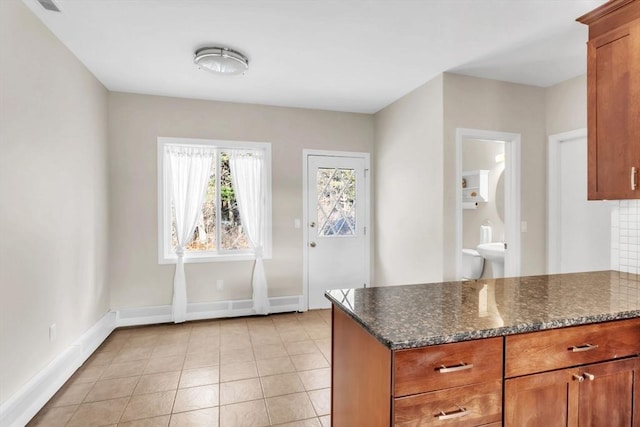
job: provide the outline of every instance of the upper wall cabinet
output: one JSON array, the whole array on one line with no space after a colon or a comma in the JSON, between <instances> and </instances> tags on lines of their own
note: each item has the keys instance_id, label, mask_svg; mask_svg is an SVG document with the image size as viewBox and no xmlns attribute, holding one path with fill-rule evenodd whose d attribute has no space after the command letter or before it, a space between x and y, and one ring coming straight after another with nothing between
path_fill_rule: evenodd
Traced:
<instances>
[{"instance_id":1,"label":"upper wall cabinet","mask_svg":"<svg viewBox=\"0 0 640 427\"><path fill-rule=\"evenodd\" d=\"M640 169L640 0L612 0L576 20L589 26L588 59L587 79L588 83L588 200L612 199L640 199L639 177Z\"/></svg>"}]
</instances>

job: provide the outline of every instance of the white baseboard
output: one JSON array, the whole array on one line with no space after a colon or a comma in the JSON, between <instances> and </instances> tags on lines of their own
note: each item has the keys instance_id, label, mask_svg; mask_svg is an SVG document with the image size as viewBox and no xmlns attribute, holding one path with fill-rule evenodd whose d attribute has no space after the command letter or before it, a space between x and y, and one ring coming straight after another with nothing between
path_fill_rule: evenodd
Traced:
<instances>
[{"instance_id":1,"label":"white baseboard","mask_svg":"<svg viewBox=\"0 0 640 427\"><path fill-rule=\"evenodd\" d=\"M72 375L88 358L109 335L114 330L116 317L114 312L108 312L100 320L45 367L0 407L0 427L22 427L41 409Z\"/></svg>"},{"instance_id":2,"label":"white baseboard","mask_svg":"<svg viewBox=\"0 0 640 427\"><path fill-rule=\"evenodd\" d=\"M230 317L249 316L254 314L252 308L252 300L232 300L228 301L222 301L202 303L192 303L188 304L186 317L187 321L194 320L212 319ZM171 305L164 305L162 306L156 306L129 308L122 308L115 310L116 314L116 327L132 326L172 322L171 309ZM302 307L302 296L277 297L269 298L270 304L270 313L277 313L301 311Z\"/></svg>"},{"instance_id":3,"label":"white baseboard","mask_svg":"<svg viewBox=\"0 0 640 427\"><path fill-rule=\"evenodd\" d=\"M116 327L164 323L171 322L171 305L117 309L106 314L99 321L39 372L15 394L0 407L0 427L22 427L39 411L101 344ZM188 303L187 320L210 319L253 315L251 300L236 300L205 303ZM269 297L271 313L302 311L303 306L302 302L303 296Z\"/></svg>"}]
</instances>

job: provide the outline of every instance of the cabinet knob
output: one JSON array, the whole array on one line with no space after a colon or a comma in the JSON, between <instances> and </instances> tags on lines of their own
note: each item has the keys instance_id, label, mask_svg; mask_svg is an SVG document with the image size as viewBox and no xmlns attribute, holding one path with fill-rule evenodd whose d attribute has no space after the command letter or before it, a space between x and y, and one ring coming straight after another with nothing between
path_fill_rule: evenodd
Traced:
<instances>
[{"instance_id":1,"label":"cabinet knob","mask_svg":"<svg viewBox=\"0 0 640 427\"><path fill-rule=\"evenodd\" d=\"M588 381L592 381L595 379L595 375L585 372L581 375L573 374L572 377L579 382L583 382L586 379L590 380Z\"/></svg>"}]
</instances>

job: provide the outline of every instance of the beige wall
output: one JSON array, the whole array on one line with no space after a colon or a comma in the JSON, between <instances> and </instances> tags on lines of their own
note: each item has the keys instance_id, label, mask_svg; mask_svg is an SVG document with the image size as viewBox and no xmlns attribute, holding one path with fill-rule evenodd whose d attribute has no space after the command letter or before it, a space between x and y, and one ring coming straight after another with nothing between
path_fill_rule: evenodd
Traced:
<instances>
[{"instance_id":1,"label":"beige wall","mask_svg":"<svg viewBox=\"0 0 640 427\"><path fill-rule=\"evenodd\" d=\"M374 250L375 284L380 285L447 280L455 279L455 187L458 183L455 174L455 128L467 128L517 133L522 135L521 158L521 218L528 223L528 232L521 235L522 275L545 273L546 247L546 167L545 90L534 87L445 73L387 107L376 114L375 177L375 245Z\"/></svg>"},{"instance_id":2,"label":"beige wall","mask_svg":"<svg viewBox=\"0 0 640 427\"><path fill-rule=\"evenodd\" d=\"M449 74L439 76L372 116L368 115L226 103L115 93L110 94L19 0L1 0L0 5L0 155L0 189L3 196L0 227L0 405L111 308L170 304L174 266L157 264L157 204L156 137L163 136L264 141L273 143L273 259L265 262L271 297L302 294L302 229L293 228L294 218L302 218L302 148L373 152L374 202L374 285L385 285L439 281L454 278L455 240L455 127L522 133L522 219L528 222L529 232L522 235L522 274L544 273L546 197L546 135L586 127L586 77L582 76L546 89ZM223 262L186 265L189 302L250 298L251 262ZM58 339L49 344L48 327L57 323ZM215 280L224 279L225 289L218 292Z\"/></svg>"},{"instance_id":3,"label":"beige wall","mask_svg":"<svg viewBox=\"0 0 640 427\"><path fill-rule=\"evenodd\" d=\"M109 310L109 290L106 282L107 222L106 135L107 91L19 0L1 0L0 5L0 190L3 199L0 214L0 376L0 403L4 402L103 316ZM57 340L49 342L49 325L57 324Z\"/></svg>"},{"instance_id":4,"label":"beige wall","mask_svg":"<svg viewBox=\"0 0 640 427\"><path fill-rule=\"evenodd\" d=\"M443 207L442 203L443 151L442 139L443 95L443 80L441 75L375 114L376 134L374 165L374 227L375 231L374 260L375 272L373 284L377 286L440 281L442 277L443 255Z\"/></svg>"},{"instance_id":5,"label":"beige wall","mask_svg":"<svg viewBox=\"0 0 640 427\"><path fill-rule=\"evenodd\" d=\"M444 73L444 236L455 236L455 188L458 184L455 173L455 136L456 128L466 128L516 133L521 134L521 220L528 222L528 232L521 234L521 275L544 274L546 267L546 146L545 121L545 91L541 88L453 74ZM444 279L455 279L455 239L447 237L444 241Z\"/></svg>"},{"instance_id":6,"label":"beige wall","mask_svg":"<svg viewBox=\"0 0 640 427\"><path fill-rule=\"evenodd\" d=\"M551 135L583 128L587 128L587 80L585 74L550 87L545 90L545 97L546 125L547 135Z\"/></svg>"},{"instance_id":7,"label":"beige wall","mask_svg":"<svg viewBox=\"0 0 640 427\"><path fill-rule=\"evenodd\" d=\"M156 142L158 136L239 140L268 142L272 143L273 233L273 259L264 261L271 296L302 295L302 229L294 229L294 218L302 218L302 149L313 149L370 152L373 144L373 116L369 115L227 103L118 93L110 93L109 98L109 142L110 224L110 283L112 308L164 305L171 303L174 265L159 265L157 259L157 193ZM186 272L189 303L250 298L252 262L228 262L186 264ZM216 279L224 279L224 290L217 291Z\"/></svg>"}]
</instances>

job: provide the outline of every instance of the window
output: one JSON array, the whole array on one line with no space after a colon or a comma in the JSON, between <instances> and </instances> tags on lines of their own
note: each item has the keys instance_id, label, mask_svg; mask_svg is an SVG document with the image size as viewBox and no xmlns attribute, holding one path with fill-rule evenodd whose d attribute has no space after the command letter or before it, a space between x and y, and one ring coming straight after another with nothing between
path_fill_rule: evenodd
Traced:
<instances>
[{"instance_id":1,"label":"window","mask_svg":"<svg viewBox=\"0 0 640 427\"><path fill-rule=\"evenodd\" d=\"M266 143L208 140L159 137L158 142L158 225L159 263L164 264L177 262L176 249L177 244L175 214L171 196L166 148L185 146L205 148L211 152L213 157L205 195L198 222L193 234L193 240L185 247L184 256L185 262L200 262L234 260L249 260L254 258L253 250L243 227L236 197L230 165L230 155L235 150L256 150L261 152L265 159L263 179L266 184L265 218L264 257L271 258L271 199L270 144Z\"/></svg>"}]
</instances>

